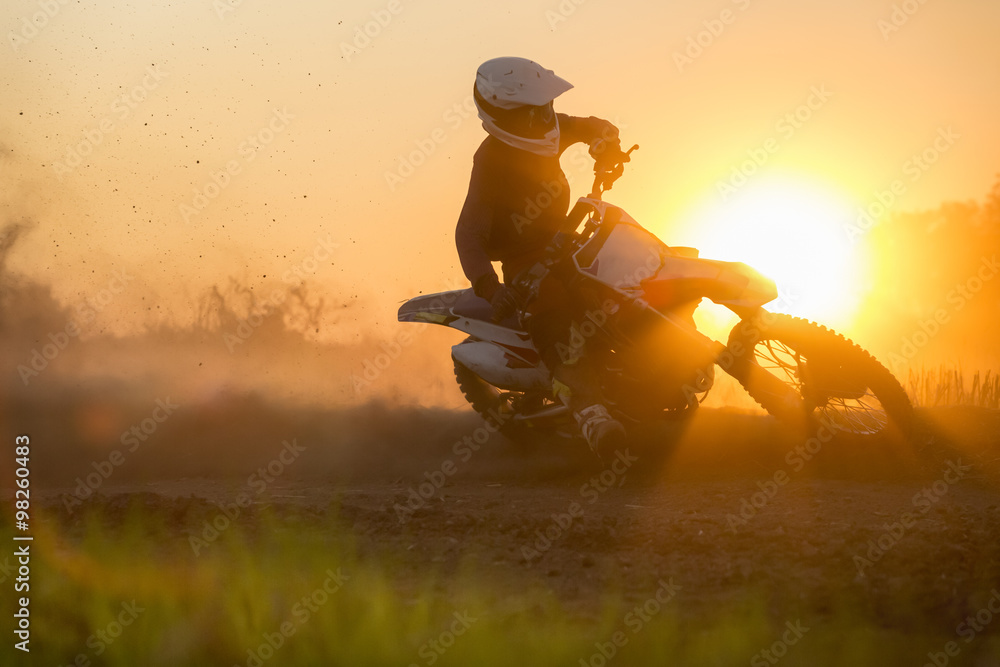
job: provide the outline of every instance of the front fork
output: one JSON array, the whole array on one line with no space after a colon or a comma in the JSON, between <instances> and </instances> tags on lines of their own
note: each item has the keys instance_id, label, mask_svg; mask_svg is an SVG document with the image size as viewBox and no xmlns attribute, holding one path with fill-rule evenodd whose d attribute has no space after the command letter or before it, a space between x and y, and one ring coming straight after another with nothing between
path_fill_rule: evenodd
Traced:
<instances>
[{"instance_id":1,"label":"front fork","mask_svg":"<svg viewBox=\"0 0 1000 667\"><path fill-rule=\"evenodd\" d=\"M758 364L753 352L761 326L753 320L766 312L760 308L746 309L732 308L742 319L731 332L727 346L711 340L717 365L747 388L753 387L756 392L767 393L775 397L785 416L790 422L802 414L803 398L794 388ZM742 336L733 334L738 331L746 333Z\"/></svg>"}]
</instances>

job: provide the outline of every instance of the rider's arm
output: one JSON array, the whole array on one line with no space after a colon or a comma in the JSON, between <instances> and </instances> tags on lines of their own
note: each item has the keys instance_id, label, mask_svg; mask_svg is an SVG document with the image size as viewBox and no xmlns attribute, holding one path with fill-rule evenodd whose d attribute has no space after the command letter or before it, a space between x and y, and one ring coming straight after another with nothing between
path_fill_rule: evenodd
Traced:
<instances>
[{"instance_id":1,"label":"rider's arm","mask_svg":"<svg viewBox=\"0 0 1000 667\"><path fill-rule=\"evenodd\" d=\"M462 269L472 284L474 292L481 297L490 301L501 284L491 262L488 250L494 212L493 204L488 180L481 165L476 161L473 168L468 194L459 217L456 229L456 244Z\"/></svg>"},{"instance_id":2,"label":"rider's arm","mask_svg":"<svg viewBox=\"0 0 1000 667\"><path fill-rule=\"evenodd\" d=\"M609 121L595 117L575 117L562 114L558 114L560 130L560 143L564 146L579 142L584 142L591 145L600 138L611 143L617 143L619 132L617 127Z\"/></svg>"}]
</instances>

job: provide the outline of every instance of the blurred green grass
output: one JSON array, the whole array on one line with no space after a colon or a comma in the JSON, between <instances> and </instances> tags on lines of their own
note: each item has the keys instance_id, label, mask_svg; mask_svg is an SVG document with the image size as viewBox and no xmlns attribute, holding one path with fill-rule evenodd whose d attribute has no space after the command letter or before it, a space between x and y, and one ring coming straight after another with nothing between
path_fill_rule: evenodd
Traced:
<instances>
[{"instance_id":1,"label":"blurred green grass","mask_svg":"<svg viewBox=\"0 0 1000 667\"><path fill-rule=\"evenodd\" d=\"M942 646L952 638L922 631L918 638L888 627L848 604L817 609L804 595L800 606L777 608L765 590L746 590L741 598L714 605L698 603L698 591L684 589L643 618L612 582L589 614L568 608L546 587L521 583L513 595L509 583L486 576L471 544L468 558L450 572L429 565L422 578L404 574L391 552L360 551L350 530L336 521L336 508L281 507L263 510L234 523L196 556L188 540L221 512L214 505L194 499L162 504L143 494L88 507L72 521L34 511L31 571L31 664L74 665L457 665L702 665L773 664L759 654L780 639L787 623L799 620L810 630L779 659L782 665L852 665L925 664L927 646ZM140 611L127 627L115 627L132 601ZM11 545L12 526L4 522L0 535ZM616 631L627 640L621 648L611 642ZM976 651L990 648L983 637Z\"/></svg>"}]
</instances>

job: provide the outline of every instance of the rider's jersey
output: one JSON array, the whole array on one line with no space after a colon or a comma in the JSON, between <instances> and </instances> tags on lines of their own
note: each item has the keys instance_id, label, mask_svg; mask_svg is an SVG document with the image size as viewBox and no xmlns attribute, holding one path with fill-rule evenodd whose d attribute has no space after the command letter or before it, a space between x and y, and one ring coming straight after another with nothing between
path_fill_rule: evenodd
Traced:
<instances>
[{"instance_id":1,"label":"rider's jersey","mask_svg":"<svg viewBox=\"0 0 1000 667\"><path fill-rule=\"evenodd\" d=\"M601 137L610 124L596 117L582 118L558 114L560 132L559 153L555 156L543 156L509 146L492 136L486 137L475 155L469 190L456 227L456 242L463 271L474 287L480 287L491 280L480 280L488 276L497 277L490 261L502 261L504 277L508 282L519 272L541 258L547 245L565 220L570 200L569 185L558 158L568 146L578 142L591 142Z\"/></svg>"}]
</instances>

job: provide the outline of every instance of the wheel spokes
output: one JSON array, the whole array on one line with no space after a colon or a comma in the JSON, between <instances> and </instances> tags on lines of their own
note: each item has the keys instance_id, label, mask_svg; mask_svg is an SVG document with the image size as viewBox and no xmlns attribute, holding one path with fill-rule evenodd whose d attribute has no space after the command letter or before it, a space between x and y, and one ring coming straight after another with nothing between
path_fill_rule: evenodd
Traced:
<instances>
[{"instance_id":1,"label":"wheel spokes","mask_svg":"<svg viewBox=\"0 0 1000 667\"><path fill-rule=\"evenodd\" d=\"M888 418L878 399L871 392L866 392L865 396L858 399L833 398L828 401L821 411L836 426L851 433L866 434L876 433L884 429L888 423ZM871 397L878 405L872 405L864 399Z\"/></svg>"},{"instance_id":2,"label":"wheel spokes","mask_svg":"<svg viewBox=\"0 0 1000 667\"><path fill-rule=\"evenodd\" d=\"M801 363L801 355L784 344L776 340L766 339L760 342L765 346L767 354L760 350L755 350L755 355L758 365L765 370L770 371L781 379L795 386L796 390L801 390L802 382L800 377Z\"/></svg>"},{"instance_id":3,"label":"wheel spokes","mask_svg":"<svg viewBox=\"0 0 1000 667\"><path fill-rule=\"evenodd\" d=\"M758 366L794 388L802 400L805 412L818 411L832 428L855 434L873 434L882 431L888 424L888 416L878 397L867 386L861 396L849 398L837 395L837 391L817 385L817 380L808 374L808 361L802 354L780 340L765 339L758 342L754 350L755 360Z\"/></svg>"}]
</instances>

